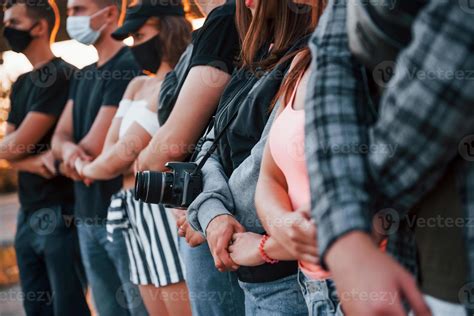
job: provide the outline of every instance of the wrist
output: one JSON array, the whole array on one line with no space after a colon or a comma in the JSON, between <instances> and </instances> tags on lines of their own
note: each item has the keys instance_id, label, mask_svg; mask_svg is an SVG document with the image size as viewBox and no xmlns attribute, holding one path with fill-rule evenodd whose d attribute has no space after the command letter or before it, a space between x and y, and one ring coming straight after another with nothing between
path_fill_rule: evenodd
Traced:
<instances>
[{"instance_id":1,"label":"wrist","mask_svg":"<svg viewBox=\"0 0 474 316\"><path fill-rule=\"evenodd\" d=\"M228 214L220 214L216 216L209 221L205 230L206 235L208 235L214 231L216 227L220 225L225 221L228 220L222 216L232 216Z\"/></svg>"},{"instance_id":2,"label":"wrist","mask_svg":"<svg viewBox=\"0 0 474 316\"><path fill-rule=\"evenodd\" d=\"M361 231L352 231L338 239L326 252L325 259L330 270L337 270L338 267L346 264L353 265L356 260L361 256L367 258L367 253L374 249L377 250L371 236L365 232ZM347 258L347 260L342 258Z\"/></svg>"},{"instance_id":3,"label":"wrist","mask_svg":"<svg viewBox=\"0 0 474 316\"><path fill-rule=\"evenodd\" d=\"M259 250L261 258L265 263L274 264L278 263L280 261L275 259L274 259L268 255L268 254L265 250L265 246L270 237L267 235L263 235L259 244Z\"/></svg>"}]
</instances>

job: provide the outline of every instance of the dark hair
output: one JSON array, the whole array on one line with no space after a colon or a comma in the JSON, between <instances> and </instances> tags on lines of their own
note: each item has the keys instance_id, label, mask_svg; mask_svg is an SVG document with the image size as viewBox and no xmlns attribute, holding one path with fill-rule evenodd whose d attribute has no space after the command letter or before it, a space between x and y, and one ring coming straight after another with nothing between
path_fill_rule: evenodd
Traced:
<instances>
[{"instance_id":1,"label":"dark hair","mask_svg":"<svg viewBox=\"0 0 474 316\"><path fill-rule=\"evenodd\" d=\"M284 98L282 104L284 106L289 103L291 96L292 92L296 87L298 80L305 72L309 66L311 62L311 54L309 49L307 46L297 52L299 54L298 59L293 67L287 75L282 84L271 105L271 108L273 108L278 100L282 97ZM327 5L328 0L312 0L313 14L312 19L316 26Z\"/></svg>"},{"instance_id":2,"label":"dark hair","mask_svg":"<svg viewBox=\"0 0 474 316\"><path fill-rule=\"evenodd\" d=\"M169 63L171 67L175 66L191 40L192 25L186 18L178 16L164 16L157 18L152 18L158 20L157 26L162 44L163 60Z\"/></svg>"},{"instance_id":3,"label":"dark hair","mask_svg":"<svg viewBox=\"0 0 474 316\"><path fill-rule=\"evenodd\" d=\"M116 6L119 11L121 10L122 6L122 0L95 0L97 4L101 7L112 6ZM127 3L127 0L123 0L123 2Z\"/></svg>"},{"instance_id":4,"label":"dark hair","mask_svg":"<svg viewBox=\"0 0 474 316\"><path fill-rule=\"evenodd\" d=\"M36 22L42 19L46 20L48 27L48 33L50 34L54 28L56 19L55 14L53 9L47 0L7 0L5 4L5 8L8 9L15 5L24 5L26 8L28 17Z\"/></svg>"},{"instance_id":5,"label":"dark hair","mask_svg":"<svg viewBox=\"0 0 474 316\"><path fill-rule=\"evenodd\" d=\"M255 14L251 19L250 11L245 5L243 0L239 0L237 3L236 23L242 44L241 59L242 66L254 71L258 68L266 70L271 69L280 62L286 51L300 39L313 31L317 22L315 19L315 8L311 6L296 4L291 0L265 1L262 0L258 2ZM266 43L268 45L270 40L273 45L270 54L263 60L256 60L258 54ZM285 56L285 59L294 57L296 53L289 56Z\"/></svg>"}]
</instances>

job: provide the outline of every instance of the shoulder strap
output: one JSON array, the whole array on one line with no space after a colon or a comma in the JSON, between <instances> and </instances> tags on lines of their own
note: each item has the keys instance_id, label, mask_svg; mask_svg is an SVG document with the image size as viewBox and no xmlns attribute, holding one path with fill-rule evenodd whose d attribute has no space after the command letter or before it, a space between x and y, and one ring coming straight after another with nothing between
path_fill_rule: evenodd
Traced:
<instances>
[{"instance_id":1,"label":"shoulder strap","mask_svg":"<svg viewBox=\"0 0 474 316\"><path fill-rule=\"evenodd\" d=\"M237 116L238 115L238 111L236 111L229 120L214 140L211 146L194 170L191 175L194 175L200 171L203 167L204 165L217 148L219 140L222 138L226 131ZM210 130L211 129L209 129L206 135L209 134Z\"/></svg>"}]
</instances>

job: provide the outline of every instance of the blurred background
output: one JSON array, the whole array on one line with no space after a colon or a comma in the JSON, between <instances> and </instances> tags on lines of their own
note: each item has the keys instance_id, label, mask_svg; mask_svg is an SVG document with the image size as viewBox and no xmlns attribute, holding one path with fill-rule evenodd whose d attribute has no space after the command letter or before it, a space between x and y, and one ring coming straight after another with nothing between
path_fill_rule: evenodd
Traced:
<instances>
[{"instance_id":1,"label":"blurred background","mask_svg":"<svg viewBox=\"0 0 474 316\"><path fill-rule=\"evenodd\" d=\"M19 206L16 194L16 173L11 169L6 161L0 160L0 316L17 316L24 315L21 303L21 293L18 283L18 270L16 266L16 259L13 247L13 242L16 225L16 218ZM31 65L24 55L12 52L3 38L3 6L7 0L0 0L0 111L0 139L4 136L9 108L9 95L11 86L18 76L32 69ZM97 60L97 54L94 47L84 45L69 39L65 29L67 0L48 0L55 10L57 20L56 27L52 35L51 41L54 54L79 68L83 67ZM193 0L183 0L187 18L192 22L194 29L199 28L204 21L203 15ZM123 0L122 9L137 2L134 0ZM132 44L132 38L123 41L128 45Z\"/></svg>"}]
</instances>

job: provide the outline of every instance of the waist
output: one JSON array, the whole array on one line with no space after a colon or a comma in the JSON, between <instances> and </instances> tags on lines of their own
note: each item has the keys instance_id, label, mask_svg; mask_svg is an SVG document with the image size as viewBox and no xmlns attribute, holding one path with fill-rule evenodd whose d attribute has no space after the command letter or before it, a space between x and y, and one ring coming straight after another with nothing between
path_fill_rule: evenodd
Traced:
<instances>
[{"instance_id":1,"label":"waist","mask_svg":"<svg viewBox=\"0 0 474 316\"><path fill-rule=\"evenodd\" d=\"M283 278L297 273L298 269L298 265L296 261L281 261L276 264L266 264L254 267L240 267L236 272L239 280L246 283L262 283L275 281Z\"/></svg>"},{"instance_id":2,"label":"waist","mask_svg":"<svg viewBox=\"0 0 474 316\"><path fill-rule=\"evenodd\" d=\"M299 261L299 266L302 271L310 278L314 280L318 280L330 278L330 276L331 276L329 272L325 270L319 265L303 261Z\"/></svg>"}]
</instances>

